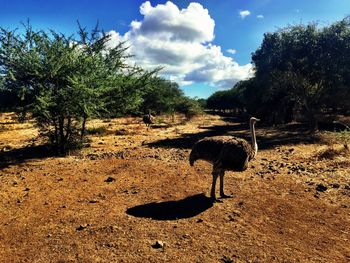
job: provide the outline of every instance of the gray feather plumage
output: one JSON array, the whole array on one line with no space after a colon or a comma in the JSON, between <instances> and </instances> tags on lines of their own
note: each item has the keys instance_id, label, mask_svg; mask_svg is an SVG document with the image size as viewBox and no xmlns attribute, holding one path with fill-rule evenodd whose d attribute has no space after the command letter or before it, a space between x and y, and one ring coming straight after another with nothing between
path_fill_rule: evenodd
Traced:
<instances>
[{"instance_id":1,"label":"gray feather plumage","mask_svg":"<svg viewBox=\"0 0 350 263\"><path fill-rule=\"evenodd\" d=\"M243 139L230 136L216 136L214 137L209 137L198 141L193 147L190 156L190 165L192 166L196 160L200 159L207 161L211 163L217 168L225 170L234 171L242 171L247 169L249 161L254 158L255 153L251 146L247 141Z\"/></svg>"}]
</instances>

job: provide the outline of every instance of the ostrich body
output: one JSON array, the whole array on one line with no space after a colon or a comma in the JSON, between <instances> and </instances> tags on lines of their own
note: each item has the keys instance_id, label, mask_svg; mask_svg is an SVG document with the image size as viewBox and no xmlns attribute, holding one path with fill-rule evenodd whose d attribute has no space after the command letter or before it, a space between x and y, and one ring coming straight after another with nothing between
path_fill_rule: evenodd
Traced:
<instances>
[{"instance_id":1,"label":"ostrich body","mask_svg":"<svg viewBox=\"0 0 350 263\"><path fill-rule=\"evenodd\" d=\"M152 116L150 112L149 113L144 115L143 117L143 121L146 125L147 127L154 123L154 116Z\"/></svg>"},{"instance_id":2,"label":"ostrich body","mask_svg":"<svg viewBox=\"0 0 350 263\"><path fill-rule=\"evenodd\" d=\"M260 120L253 117L250 120L250 128L252 140L251 144L243 139L230 136L217 136L204 138L195 143L190 154L190 165L193 166L195 161L200 159L213 164L212 174L213 178L211 190L211 197L213 201L216 201L215 190L217 178L220 176L220 194L221 198L230 197L224 194L224 175L225 171L243 171L247 169L249 161L255 158L258 148L255 133L255 122Z\"/></svg>"}]
</instances>

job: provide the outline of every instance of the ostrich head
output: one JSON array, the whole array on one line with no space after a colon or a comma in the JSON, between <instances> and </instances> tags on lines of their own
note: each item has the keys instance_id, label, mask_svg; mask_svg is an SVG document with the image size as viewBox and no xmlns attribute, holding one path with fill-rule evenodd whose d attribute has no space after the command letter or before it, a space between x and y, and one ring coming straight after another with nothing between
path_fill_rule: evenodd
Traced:
<instances>
[{"instance_id":1,"label":"ostrich head","mask_svg":"<svg viewBox=\"0 0 350 263\"><path fill-rule=\"evenodd\" d=\"M250 118L250 123L254 124L259 121L260 121L260 119L253 117Z\"/></svg>"},{"instance_id":2,"label":"ostrich head","mask_svg":"<svg viewBox=\"0 0 350 263\"><path fill-rule=\"evenodd\" d=\"M261 120L254 117L251 117L250 120L250 129L252 140L252 145L254 152L254 157L256 156L258 149L258 147L256 139L255 130L255 126L254 126L256 122L257 122Z\"/></svg>"}]
</instances>

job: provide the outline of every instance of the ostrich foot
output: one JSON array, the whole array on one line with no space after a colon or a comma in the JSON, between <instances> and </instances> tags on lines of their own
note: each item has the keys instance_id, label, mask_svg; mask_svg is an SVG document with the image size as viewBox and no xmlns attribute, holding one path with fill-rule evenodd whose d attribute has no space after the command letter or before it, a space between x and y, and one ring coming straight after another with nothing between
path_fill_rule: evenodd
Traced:
<instances>
[{"instance_id":1,"label":"ostrich foot","mask_svg":"<svg viewBox=\"0 0 350 263\"><path fill-rule=\"evenodd\" d=\"M225 193L222 193L220 194L221 198L231 198L234 196L230 195L226 195Z\"/></svg>"},{"instance_id":2,"label":"ostrich foot","mask_svg":"<svg viewBox=\"0 0 350 263\"><path fill-rule=\"evenodd\" d=\"M210 198L212 203L223 203L223 201L216 198L216 197L212 197Z\"/></svg>"}]
</instances>

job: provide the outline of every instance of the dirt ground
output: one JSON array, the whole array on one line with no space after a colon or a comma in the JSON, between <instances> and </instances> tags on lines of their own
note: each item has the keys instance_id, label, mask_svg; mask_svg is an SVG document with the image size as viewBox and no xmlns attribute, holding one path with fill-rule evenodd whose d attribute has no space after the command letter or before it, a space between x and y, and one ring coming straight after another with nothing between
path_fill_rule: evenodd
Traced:
<instances>
[{"instance_id":1,"label":"dirt ground","mask_svg":"<svg viewBox=\"0 0 350 263\"><path fill-rule=\"evenodd\" d=\"M300 129L297 124L286 127L272 128L256 125L259 150L256 160L252 161L249 169L243 172L227 172L225 176L225 192L234 196L213 205L208 198L211 184L211 165L200 160L191 168L188 162L189 151L195 141L206 136L219 135L234 135L249 139L248 126L231 118L207 115L186 123L176 118L177 125L156 125L148 129L136 118L125 118L90 122L90 131L104 126L102 134L90 135L91 143L80 153L73 153L65 157L54 157L40 146L40 140L34 140L38 133L31 122L17 123L12 114L2 114L0 121L0 262L168 262L350 262L350 156L339 154L329 158L322 158L321 152L328 148Z\"/></svg>"}]
</instances>

